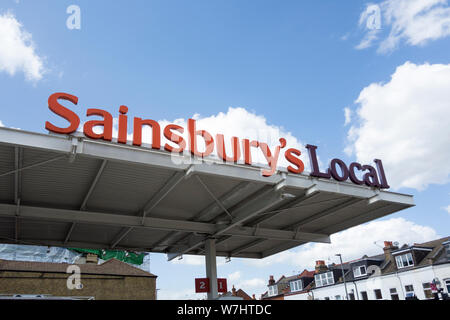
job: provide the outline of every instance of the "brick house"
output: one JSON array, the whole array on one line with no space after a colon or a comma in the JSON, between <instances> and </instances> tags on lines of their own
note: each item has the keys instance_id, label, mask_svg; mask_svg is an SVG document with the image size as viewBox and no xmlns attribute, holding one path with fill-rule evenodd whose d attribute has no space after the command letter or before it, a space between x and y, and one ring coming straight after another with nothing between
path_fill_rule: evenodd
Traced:
<instances>
[{"instance_id":1,"label":"brick house","mask_svg":"<svg viewBox=\"0 0 450 320\"><path fill-rule=\"evenodd\" d=\"M314 279L314 271L309 271L305 269L303 272L297 275L286 277L284 275L277 281L275 281L273 276L270 276L268 286L269 290L261 296L261 300L284 300L285 297L294 294L304 293L308 291Z\"/></svg>"},{"instance_id":2,"label":"brick house","mask_svg":"<svg viewBox=\"0 0 450 320\"><path fill-rule=\"evenodd\" d=\"M0 260L0 295L49 295L63 297L92 297L98 300L156 300L156 276L150 273L115 259L111 259L101 264L88 263L75 265L80 268L80 280L82 285L82 289L69 289L67 283L72 273L66 273L70 264L42 262L31 262Z\"/></svg>"},{"instance_id":3,"label":"brick house","mask_svg":"<svg viewBox=\"0 0 450 320\"><path fill-rule=\"evenodd\" d=\"M236 289L233 284L232 289L232 290L219 296L223 298L226 297L233 297L244 300L248 301L251 300L256 300L254 293L252 297L250 297L244 290L240 289L236 290Z\"/></svg>"}]
</instances>

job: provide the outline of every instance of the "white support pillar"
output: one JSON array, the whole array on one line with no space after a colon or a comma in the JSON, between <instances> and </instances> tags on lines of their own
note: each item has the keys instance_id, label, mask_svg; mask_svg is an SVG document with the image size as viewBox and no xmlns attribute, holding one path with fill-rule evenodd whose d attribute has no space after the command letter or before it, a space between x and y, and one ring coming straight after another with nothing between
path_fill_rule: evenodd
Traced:
<instances>
[{"instance_id":1,"label":"white support pillar","mask_svg":"<svg viewBox=\"0 0 450 320\"><path fill-rule=\"evenodd\" d=\"M206 277L209 278L210 284L210 291L207 296L208 300L213 300L218 298L217 270L216 257L216 250L215 243L216 239L207 239L205 243L205 251L206 273Z\"/></svg>"}]
</instances>

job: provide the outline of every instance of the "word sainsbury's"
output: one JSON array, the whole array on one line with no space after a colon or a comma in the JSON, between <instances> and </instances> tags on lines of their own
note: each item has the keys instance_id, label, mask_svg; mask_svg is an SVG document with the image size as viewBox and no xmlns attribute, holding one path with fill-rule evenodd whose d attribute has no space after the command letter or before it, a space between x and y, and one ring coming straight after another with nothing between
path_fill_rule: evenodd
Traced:
<instances>
[{"instance_id":1,"label":"word sainsbury's","mask_svg":"<svg viewBox=\"0 0 450 320\"><path fill-rule=\"evenodd\" d=\"M202 158L209 156L216 149L217 154L223 161L236 163L242 159L246 165L252 165L251 148L260 149L264 155L270 169L262 169L262 176L271 177L276 171L281 149L286 148L286 139L282 138L279 139L280 144L271 151L267 143L248 139L231 138L231 155L226 152L223 134L218 134L214 137L208 132L204 130L197 130L195 119L189 119L187 123L187 141L180 135L185 132L185 128L175 124L169 124L162 129L157 121L149 119L134 117L133 122L133 145L142 146L142 130L144 126L149 126L152 131L152 149L161 150L161 131L165 138L173 144L166 143L163 147L167 152L181 153L187 150L194 156ZM362 165L355 162L347 166L341 159L333 159L325 172L320 172L316 152L317 146L307 145L312 169L311 176L328 179L332 178L338 181L345 181L349 179L356 184L385 189L389 188L381 160L375 159L377 169L369 165ZM61 134L72 134L77 130L80 124L80 119L76 113L60 104L58 100L66 100L76 105L78 104L78 97L65 93L54 93L49 97L48 102L49 109L57 115L67 120L70 124L64 128L59 127L47 121L44 127L49 131ZM91 120L84 123L83 132L88 138L112 141L113 129L113 116L107 111L100 109L88 108L85 116L100 116L103 120ZM296 174L302 173L305 167L303 162L300 158L301 151L294 148L288 148L284 153L284 157L291 164L286 168L290 172ZM119 107L118 134L117 142L121 144L127 144L128 124L127 107L123 105ZM199 138L204 140L204 151L199 150L197 142ZM103 126L103 133L94 133L94 127ZM357 176L356 171L360 171L361 179Z\"/></svg>"}]
</instances>

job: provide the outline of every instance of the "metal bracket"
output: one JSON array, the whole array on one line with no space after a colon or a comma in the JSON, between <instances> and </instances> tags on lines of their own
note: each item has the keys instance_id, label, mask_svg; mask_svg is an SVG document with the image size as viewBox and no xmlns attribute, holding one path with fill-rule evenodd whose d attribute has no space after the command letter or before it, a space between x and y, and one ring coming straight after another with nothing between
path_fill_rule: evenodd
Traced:
<instances>
[{"instance_id":1,"label":"metal bracket","mask_svg":"<svg viewBox=\"0 0 450 320\"><path fill-rule=\"evenodd\" d=\"M76 137L72 137L71 140L71 150L69 156L69 162L72 163L75 161L76 156L79 143L78 138Z\"/></svg>"},{"instance_id":2,"label":"metal bracket","mask_svg":"<svg viewBox=\"0 0 450 320\"><path fill-rule=\"evenodd\" d=\"M185 179L189 179L195 172L194 164L191 164L186 170L186 172L184 178Z\"/></svg>"},{"instance_id":3,"label":"metal bracket","mask_svg":"<svg viewBox=\"0 0 450 320\"><path fill-rule=\"evenodd\" d=\"M286 186L287 183L286 182L287 177L286 173L283 172L281 175L282 177L280 181L274 186L274 190L275 192L279 192L283 190Z\"/></svg>"}]
</instances>

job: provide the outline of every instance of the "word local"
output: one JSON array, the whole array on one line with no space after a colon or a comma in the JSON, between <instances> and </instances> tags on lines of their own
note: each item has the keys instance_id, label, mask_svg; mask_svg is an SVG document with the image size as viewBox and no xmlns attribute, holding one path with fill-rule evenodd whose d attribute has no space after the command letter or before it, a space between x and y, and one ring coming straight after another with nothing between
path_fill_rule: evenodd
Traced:
<instances>
[{"instance_id":1,"label":"word local","mask_svg":"<svg viewBox=\"0 0 450 320\"><path fill-rule=\"evenodd\" d=\"M172 124L165 126L162 132L165 138L172 144L166 143L163 150L174 153L183 153L186 149L194 156L202 158L206 157L213 153L216 147L217 154L223 161L238 163L242 156L245 165L252 165L251 148L261 149L270 169L262 169L262 176L269 177L275 173L279 159L280 151L286 147L286 139L282 138L278 139L280 143L272 152L267 143L242 138L241 144L238 137L231 137L232 156L228 155L225 149L224 134L216 134L215 141L211 134L204 130L196 130L196 120L188 118L187 127L187 141L181 136L186 129L178 125ZM378 172L372 166L353 163L348 167L342 160L332 159L329 168L326 172L320 172L316 152L317 146L307 145L312 169L311 176L328 179L333 178L338 181L345 181L349 178L355 184L365 184L372 187L381 188L389 188L385 175L381 160L375 160ZM49 109L56 114L69 122L68 126L64 128L58 127L47 121L44 127L49 131L60 134L72 134L77 130L80 124L80 119L76 113L60 104L58 100L66 100L76 105L78 104L78 97L65 93L54 93L49 97L48 102ZM101 139L107 141L112 141L113 131L113 116L105 110L91 108L86 111L86 116L101 116L103 120L91 120L84 123L83 130L84 135L92 139ZM161 128L158 122L154 120L134 117L133 122L133 145L142 146L142 132L143 126L149 126L152 130L152 149L161 150ZM286 168L290 173L301 174L305 167L303 162L300 158L301 150L290 148L284 152L284 157L291 164ZM117 143L127 144L128 124L128 107L123 105L119 107L118 134ZM200 136L204 142L204 151L199 151L197 141ZM367 171L360 181L354 170ZM103 126L103 133L94 133L94 127ZM339 165L340 173L336 170Z\"/></svg>"}]
</instances>

